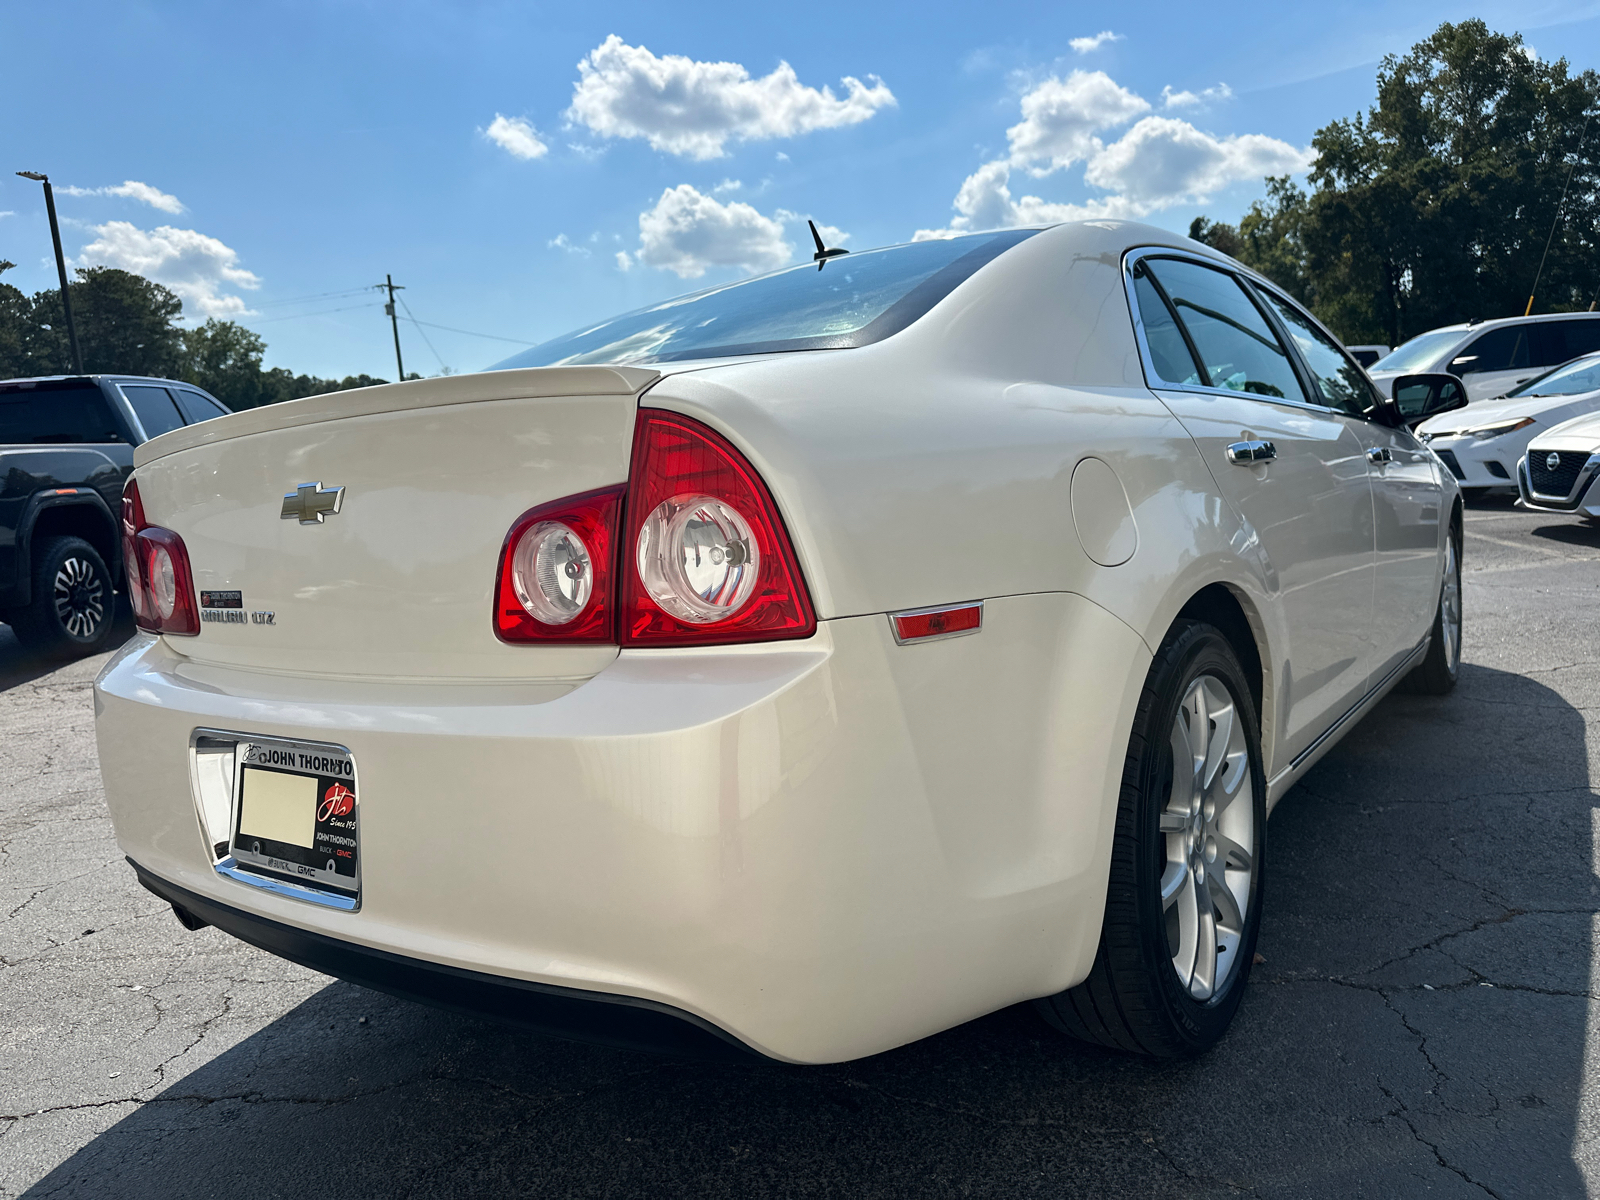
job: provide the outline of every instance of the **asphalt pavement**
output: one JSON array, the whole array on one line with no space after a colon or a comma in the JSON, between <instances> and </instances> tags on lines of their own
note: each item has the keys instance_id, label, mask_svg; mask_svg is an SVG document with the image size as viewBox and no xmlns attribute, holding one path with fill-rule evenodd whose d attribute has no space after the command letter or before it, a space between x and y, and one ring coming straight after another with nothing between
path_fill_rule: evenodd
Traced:
<instances>
[{"instance_id":1,"label":"asphalt pavement","mask_svg":"<svg viewBox=\"0 0 1600 1200\"><path fill-rule=\"evenodd\" d=\"M91 682L103 659L54 668L28 660L0 626L0 1197L730 1196L1563 1197L1600 1193L1599 1102L1587 1076L1600 1062L1593 947L1600 899L1596 764L1600 743L1600 528L1487 503L1469 511L1465 558L1465 667L1452 697L1391 696L1285 798L1271 821L1263 957L1229 1038L1201 1060L1164 1064L1092 1050L1059 1037L1022 1005L867 1061L817 1068L685 1062L549 1040L401 1002L290 965L209 929L190 934L134 880L113 841L94 753Z\"/></svg>"}]
</instances>

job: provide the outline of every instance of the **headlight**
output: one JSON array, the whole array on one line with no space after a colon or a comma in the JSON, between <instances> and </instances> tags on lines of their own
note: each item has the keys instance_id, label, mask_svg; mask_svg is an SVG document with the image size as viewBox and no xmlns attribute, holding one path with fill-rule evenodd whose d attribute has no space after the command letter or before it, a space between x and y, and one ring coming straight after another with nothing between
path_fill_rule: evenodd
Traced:
<instances>
[{"instance_id":1,"label":"headlight","mask_svg":"<svg viewBox=\"0 0 1600 1200\"><path fill-rule=\"evenodd\" d=\"M1470 436L1485 440L1500 436L1535 424L1534 418L1529 417L1519 419L1502 421L1460 431L1460 436Z\"/></svg>"}]
</instances>

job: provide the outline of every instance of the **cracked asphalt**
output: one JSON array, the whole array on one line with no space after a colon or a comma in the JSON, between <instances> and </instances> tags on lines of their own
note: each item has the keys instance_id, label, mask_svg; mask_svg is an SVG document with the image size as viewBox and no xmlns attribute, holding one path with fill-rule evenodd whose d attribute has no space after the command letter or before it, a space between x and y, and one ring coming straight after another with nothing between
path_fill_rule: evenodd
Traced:
<instances>
[{"instance_id":1,"label":"cracked asphalt","mask_svg":"<svg viewBox=\"0 0 1600 1200\"><path fill-rule=\"evenodd\" d=\"M1360 725L1281 803L1272 820L1262 955L1232 1034L1201 1060L1159 1065L1063 1041L1021 1006L866 1061L821 1068L708 1065L546 1040L398 1001L294 967L209 929L187 933L122 863L104 806L92 734L91 681L102 659L53 668L28 660L0 626L0 1197L379 1196L730 1196L1569 1197L1600 1191L1600 1092L1586 1081L1600 1061L1593 950L1600 899L1595 773L1600 717L1600 528L1518 512L1494 500L1469 511L1465 559L1466 657L1460 688L1446 699L1394 695Z\"/></svg>"}]
</instances>

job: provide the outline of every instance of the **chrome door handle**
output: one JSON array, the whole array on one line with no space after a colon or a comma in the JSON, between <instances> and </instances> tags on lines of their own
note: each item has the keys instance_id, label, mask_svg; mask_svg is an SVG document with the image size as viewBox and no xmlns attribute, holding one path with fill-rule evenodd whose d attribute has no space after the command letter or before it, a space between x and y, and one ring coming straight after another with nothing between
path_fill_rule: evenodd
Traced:
<instances>
[{"instance_id":1,"label":"chrome door handle","mask_svg":"<svg viewBox=\"0 0 1600 1200\"><path fill-rule=\"evenodd\" d=\"M1369 463L1380 464L1392 462L1393 458L1392 451L1386 447L1376 447L1367 449L1366 454Z\"/></svg>"},{"instance_id":2,"label":"chrome door handle","mask_svg":"<svg viewBox=\"0 0 1600 1200\"><path fill-rule=\"evenodd\" d=\"M1228 462L1234 465L1250 466L1276 459L1276 449L1272 441L1242 441L1227 445L1225 453Z\"/></svg>"}]
</instances>

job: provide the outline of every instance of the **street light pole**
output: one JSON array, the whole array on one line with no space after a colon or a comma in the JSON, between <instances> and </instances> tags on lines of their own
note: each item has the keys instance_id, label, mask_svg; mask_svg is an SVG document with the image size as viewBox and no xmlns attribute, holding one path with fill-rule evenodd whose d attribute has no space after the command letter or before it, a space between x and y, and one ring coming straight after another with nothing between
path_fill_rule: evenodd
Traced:
<instances>
[{"instance_id":1,"label":"street light pole","mask_svg":"<svg viewBox=\"0 0 1600 1200\"><path fill-rule=\"evenodd\" d=\"M70 301L67 271L65 265L52 189L47 174L19 170L16 175L43 183L44 193L60 283L61 295L67 326L74 373L80 375L84 374L83 362Z\"/></svg>"}]
</instances>

